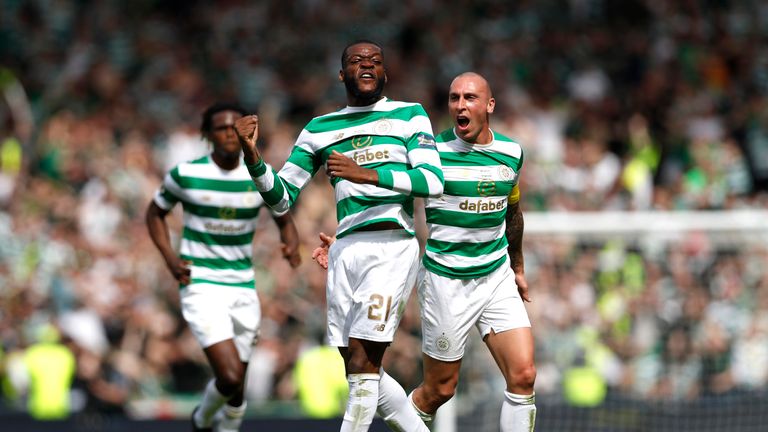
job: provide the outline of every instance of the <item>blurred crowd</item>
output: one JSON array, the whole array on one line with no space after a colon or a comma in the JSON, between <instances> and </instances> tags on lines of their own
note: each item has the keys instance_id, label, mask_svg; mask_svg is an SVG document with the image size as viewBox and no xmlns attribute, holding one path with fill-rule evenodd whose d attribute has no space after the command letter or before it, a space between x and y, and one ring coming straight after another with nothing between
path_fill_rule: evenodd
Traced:
<instances>
[{"instance_id":1,"label":"blurred crowd","mask_svg":"<svg viewBox=\"0 0 768 432\"><path fill-rule=\"evenodd\" d=\"M337 78L342 47L361 37L383 44L388 68L387 97L423 103L437 132L452 124L446 113L448 83L458 73L472 69L488 77L498 104L491 126L522 143L525 155L521 186L524 211L763 209L768 201L768 3L757 1L550 0L546 1L383 1L301 0L290 2L0 0L0 381L0 410L25 410L36 378L28 353L38 344L56 344L72 355L71 411L143 415L126 411L130 401L169 398L201 391L209 373L203 354L181 318L176 285L145 232L144 211L167 169L210 150L198 133L202 110L215 101L234 100L259 113L264 159L280 168L302 126L312 117L344 106L344 90ZM537 392L543 397L567 397L562 386L572 368L589 367L611 396L682 399L741 390L766 390L768 379L768 244L722 247L701 233L646 249L631 241L598 242L571 238L528 238L525 247L527 272L534 302L528 305L537 342ZM298 398L293 369L301 355L324 338L325 273L309 258L321 231L334 232L335 216L329 183L319 174L300 198L294 212L304 249L302 266L294 272L281 257L276 226L265 216L254 245L263 315L261 339L250 366L247 394L254 403ZM408 389L419 383L421 366L418 312L412 300L386 361L388 370ZM480 392L491 378L469 368L461 391ZM155 403L152 417L174 416ZM173 229L177 234L181 226L177 208Z\"/></svg>"}]
</instances>

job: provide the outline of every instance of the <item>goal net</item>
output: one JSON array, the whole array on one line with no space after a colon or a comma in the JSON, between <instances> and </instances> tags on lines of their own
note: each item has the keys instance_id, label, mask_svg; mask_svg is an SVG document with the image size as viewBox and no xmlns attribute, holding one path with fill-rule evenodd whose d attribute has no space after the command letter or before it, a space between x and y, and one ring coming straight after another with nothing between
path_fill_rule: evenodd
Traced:
<instances>
[{"instance_id":1,"label":"goal net","mask_svg":"<svg viewBox=\"0 0 768 432\"><path fill-rule=\"evenodd\" d=\"M537 431L768 431L768 269L768 210L739 211L667 212L526 213L524 253L532 303L527 304L536 342ZM437 432L451 432L455 430L497 431L505 382L480 338L472 337L463 363L458 392L452 404L440 409Z\"/></svg>"}]
</instances>

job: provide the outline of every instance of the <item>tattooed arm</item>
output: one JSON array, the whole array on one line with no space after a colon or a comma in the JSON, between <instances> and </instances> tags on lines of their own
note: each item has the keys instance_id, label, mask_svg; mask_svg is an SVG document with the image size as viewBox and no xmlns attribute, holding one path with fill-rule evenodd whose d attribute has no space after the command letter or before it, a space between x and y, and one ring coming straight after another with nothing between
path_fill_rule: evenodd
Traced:
<instances>
[{"instance_id":1,"label":"tattooed arm","mask_svg":"<svg viewBox=\"0 0 768 432\"><path fill-rule=\"evenodd\" d=\"M514 197L517 199L510 199L506 214L506 226L505 233L508 243L508 252L510 260L510 265L515 274L515 278L522 300L531 302L528 292L528 285L524 273L524 261L522 248L524 225L524 220L519 200L519 191L517 185L510 198Z\"/></svg>"}]
</instances>

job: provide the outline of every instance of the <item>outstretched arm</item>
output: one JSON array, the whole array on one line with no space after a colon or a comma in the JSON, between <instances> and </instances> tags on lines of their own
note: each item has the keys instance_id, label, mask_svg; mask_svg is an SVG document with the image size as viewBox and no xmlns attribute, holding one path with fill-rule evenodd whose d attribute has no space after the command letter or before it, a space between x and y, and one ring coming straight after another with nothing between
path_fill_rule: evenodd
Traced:
<instances>
[{"instance_id":1,"label":"outstretched arm","mask_svg":"<svg viewBox=\"0 0 768 432\"><path fill-rule=\"evenodd\" d=\"M525 278L524 267L524 261L522 249L524 222L523 216L519 201L519 195L518 186L515 186L514 195L510 195L510 199L506 214L506 229L505 233L508 243L508 252L510 259L510 265L515 274L515 278L521 298L525 301L531 302L529 295L527 282Z\"/></svg>"},{"instance_id":2,"label":"outstretched arm","mask_svg":"<svg viewBox=\"0 0 768 432\"><path fill-rule=\"evenodd\" d=\"M239 118L235 123L236 132L244 154L244 159L248 170L255 185L267 204L275 214L281 215L286 213L296 200L301 190L311 179L319 167L315 160L314 154L300 145L305 135L303 131L279 175L262 159L256 145L258 134L258 118L255 114Z\"/></svg>"},{"instance_id":3,"label":"outstretched arm","mask_svg":"<svg viewBox=\"0 0 768 432\"><path fill-rule=\"evenodd\" d=\"M190 284L190 273L189 262L180 259L171 246L169 232L166 220L168 212L158 206L155 202L151 202L146 210L145 220L150 237L157 248L163 257L169 270L175 279L184 285Z\"/></svg>"}]
</instances>

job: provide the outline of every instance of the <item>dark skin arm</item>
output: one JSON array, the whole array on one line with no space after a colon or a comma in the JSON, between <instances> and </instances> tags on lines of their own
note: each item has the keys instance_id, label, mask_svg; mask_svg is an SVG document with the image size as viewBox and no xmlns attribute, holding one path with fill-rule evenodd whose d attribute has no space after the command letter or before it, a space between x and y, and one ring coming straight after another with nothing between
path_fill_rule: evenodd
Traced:
<instances>
[{"instance_id":1,"label":"dark skin arm","mask_svg":"<svg viewBox=\"0 0 768 432\"><path fill-rule=\"evenodd\" d=\"M299 240L298 233L291 215L287 213L281 216L272 216L279 228L282 245L282 252L284 257L288 261L292 268L298 267L301 263L301 257L299 253Z\"/></svg>"},{"instance_id":2,"label":"dark skin arm","mask_svg":"<svg viewBox=\"0 0 768 432\"><path fill-rule=\"evenodd\" d=\"M247 115L236 120L234 125L237 136L242 148L244 156L244 160L246 164L251 165L255 164L261 161L261 156L257 148L256 144L258 137L258 132L259 120L257 115Z\"/></svg>"},{"instance_id":3,"label":"dark skin arm","mask_svg":"<svg viewBox=\"0 0 768 432\"><path fill-rule=\"evenodd\" d=\"M190 284L190 273L189 262L180 259L171 246L170 237L166 217L169 212L159 207L153 202L151 202L146 212L145 219L150 237L157 248L163 257L169 270L176 280L185 285Z\"/></svg>"},{"instance_id":4,"label":"dark skin arm","mask_svg":"<svg viewBox=\"0 0 768 432\"><path fill-rule=\"evenodd\" d=\"M163 257L169 270L176 280L185 285L190 283L190 275L189 262L180 259L171 246L168 226L165 218L169 212L162 209L153 202L149 206L146 213L146 224L151 238ZM287 214L281 216L273 217L280 230L283 255L293 268L298 267L302 261L299 252L299 243L297 230L291 216Z\"/></svg>"},{"instance_id":5,"label":"dark skin arm","mask_svg":"<svg viewBox=\"0 0 768 432\"><path fill-rule=\"evenodd\" d=\"M531 301L528 290L528 285L524 273L524 261L522 249L524 222L522 211L519 202L508 205L506 213L506 229L505 234L509 243L508 252L510 259L510 265L515 273L515 278L521 298L525 301L529 302Z\"/></svg>"},{"instance_id":6,"label":"dark skin arm","mask_svg":"<svg viewBox=\"0 0 768 432\"><path fill-rule=\"evenodd\" d=\"M257 164L261 160L261 156L257 148L256 143L258 136L258 127L259 123L258 116L254 115L246 115L235 121L234 127L243 151L245 163L249 165ZM294 268L300 265L301 261L299 253L299 247L298 234L292 218L288 213L282 216L272 216L280 230L283 256L289 261L290 265Z\"/></svg>"},{"instance_id":7,"label":"dark skin arm","mask_svg":"<svg viewBox=\"0 0 768 432\"><path fill-rule=\"evenodd\" d=\"M330 177L340 177L355 183L378 185L378 173L374 170L361 167L353 160L334 150L327 161L327 171ZM247 165L252 165L257 163L261 160L261 156L257 148L256 143L258 136L258 127L259 123L258 116L254 115L249 115L241 118L235 121L235 129L244 154L244 159Z\"/></svg>"},{"instance_id":8,"label":"dark skin arm","mask_svg":"<svg viewBox=\"0 0 768 432\"><path fill-rule=\"evenodd\" d=\"M360 184L365 184L378 185L379 177L377 171L361 167L352 159L334 150L327 160L327 171L329 176L334 177L339 177L352 182Z\"/></svg>"}]
</instances>

